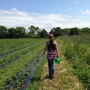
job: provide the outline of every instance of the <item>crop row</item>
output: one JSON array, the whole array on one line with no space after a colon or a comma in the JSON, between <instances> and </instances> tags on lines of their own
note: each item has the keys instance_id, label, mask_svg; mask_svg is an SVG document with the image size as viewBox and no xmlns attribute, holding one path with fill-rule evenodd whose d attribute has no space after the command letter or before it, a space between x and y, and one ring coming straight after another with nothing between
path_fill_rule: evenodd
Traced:
<instances>
[{"instance_id":1,"label":"crop row","mask_svg":"<svg viewBox=\"0 0 90 90\"><path fill-rule=\"evenodd\" d=\"M43 49L44 48L44 44L41 45L40 46L38 46L38 48L35 49L32 51L32 53L28 53L28 54L21 58L17 62L15 62L9 65L9 66L7 66L7 68L4 68L4 69L0 70L0 75L1 77L0 77L0 87L2 87L3 88L3 85L5 85L8 79L12 78L12 76L14 76L17 75L17 72L21 72L23 68L26 67L30 63L30 61L32 61L38 55L38 53L40 53ZM38 63L34 64L34 67ZM22 74L18 73L19 76ZM18 80L20 77L17 77ZM26 75L24 72L23 75L25 74ZM24 69L24 70L26 70ZM17 80L16 81L17 82ZM25 71L26 72L26 71ZM11 86L12 86L12 85Z\"/></svg>"},{"instance_id":2,"label":"crop row","mask_svg":"<svg viewBox=\"0 0 90 90\"><path fill-rule=\"evenodd\" d=\"M15 51L25 48L34 44L39 43L37 42L36 42L32 41L34 42L29 42L24 44L20 43L19 45L15 45L12 47L11 48L12 44L9 48L8 50L7 47L4 51L3 49L1 50L0 51L0 56L10 53L13 53L11 52Z\"/></svg>"},{"instance_id":3,"label":"crop row","mask_svg":"<svg viewBox=\"0 0 90 90\"><path fill-rule=\"evenodd\" d=\"M38 67L34 74L34 76L32 80L32 83L28 85L27 89L25 90L37 90L41 87L43 86L43 80L41 80L41 79L43 72L44 65L46 61L46 60L45 56L41 63Z\"/></svg>"},{"instance_id":4,"label":"crop row","mask_svg":"<svg viewBox=\"0 0 90 90\"><path fill-rule=\"evenodd\" d=\"M26 54L27 53L32 51L30 50L33 50L38 47L38 45L42 44L41 43L37 43L39 44L36 44L25 49L23 49L19 51L9 55L9 56L2 58L0 58L0 67L5 67L5 65L12 63L10 62L16 61L17 58L21 56Z\"/></svg>"},{"instance_id":5,"label":"crop row","mask_svg":"<svg viewBox=\"0 0 90 90\"><path fill-rule=\"evenodd\" d=\"M43 58L42 56L42 52L36 56L31 62L30 60L30 63L24 67L21 71L16 73L17 74L12 76L12 77L5 80L5 84L2 86L2 90L7 89L11 90L14 89L23 89L27 88L28 84L30 83L32 78L33 78L34 72L39 65Z\"/></svg>"},{"instance_id":6,"label":"crop row","mask_svg":"<svg viewBox=\"0 0 90 90\"><path fill-rule=\"evenodd\" d=\"M34 43L30 44L32 43L28 44L27 44L19 46L12 48L4 50L3 49L0 53L0 56L6 56L4 55L9 54L15 51L17 51L24 48L29 47L31 45L36 44Z\"/></svg>"},{"instance_id":7,"label":"crop row","mask_svg":"<svg viewBox=\"0 0 90 90\"><path fill-rule=\"evenodd\" d=\"M8 41L6 39L0 39L0 51L7 50L7 49L11 49L12 48L18 47L23 45L26 45L26 44L33 43L33 42L37 42L38 41L38 39L13 39ZM41 41L39 40L39 41Z\"/></svg>"},{"instance_id":8,"label":"crop row","mask_svg":"<svg viewBox=\"0 0 90 90\"><path fill-rule=\"evenodd\" d=\"M2 53L0 57L1 58L5 57L13 53L15 53L19 51L20 50L24 50L30 47L31 46L35 45L36 44L38 43L34 43L27 45L27 44L23 46L23 45L19 47L14 48L11 50L12 49L1 52Z\"/></svg>"}]
</instances>

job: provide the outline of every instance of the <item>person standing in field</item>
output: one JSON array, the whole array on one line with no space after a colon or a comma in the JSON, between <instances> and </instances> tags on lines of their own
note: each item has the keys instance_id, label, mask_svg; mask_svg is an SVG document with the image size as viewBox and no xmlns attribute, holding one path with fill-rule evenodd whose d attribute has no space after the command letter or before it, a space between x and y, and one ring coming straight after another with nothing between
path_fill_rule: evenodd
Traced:
<instances>
[{"instance_id":1,"label":"person standing in field","mask_svg":"<svg viewBox=\"0 0 90 90\"><path fill-rule=\"evenodd\" d=\"M49 78L52 79L53 79L54 71L54 61L57 56L58 58L58 49L57 44L54 40L54 35L53 34L49 34L49 38L50 40L46 42L46 45L43 53L45 56L46 50L47 52L47 58L49 71Z\"/></svg>"}]
</instances>

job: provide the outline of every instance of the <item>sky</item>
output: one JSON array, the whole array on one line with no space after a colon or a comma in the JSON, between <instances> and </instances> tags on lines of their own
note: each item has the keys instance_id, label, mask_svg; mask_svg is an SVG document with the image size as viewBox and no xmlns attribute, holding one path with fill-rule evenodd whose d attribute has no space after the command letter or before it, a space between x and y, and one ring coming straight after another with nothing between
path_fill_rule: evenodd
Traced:
<instances>
[{"instance_id":1,"label":"sky","mask_svg":"<svg viewBox=\"0 0 90 90\"><path fill-rule=\"evenodd\" d=\"M7 28L18 27L25 27L27 29L32 25L37 26L41 29L45 29L49 32L52 28L57 27L61 27L61 29L66 28L70 28L77 27L79 28L90 27L90 0L0 0L0 25L6 26Z\"/></svg>"}]
</instances>

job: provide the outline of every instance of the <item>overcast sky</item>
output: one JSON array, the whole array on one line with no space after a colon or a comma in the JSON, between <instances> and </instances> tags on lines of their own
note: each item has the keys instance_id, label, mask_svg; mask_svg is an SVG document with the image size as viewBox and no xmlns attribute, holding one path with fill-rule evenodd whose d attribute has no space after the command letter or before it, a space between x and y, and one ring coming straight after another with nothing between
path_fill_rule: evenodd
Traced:
<instances>
[{"instance_id":1,"label":"overcast sky","mask_svg":"<svg viewBox=\"0 0 90 90\"><path fill-rule=\"evenodd\" d=\"M42 30L43 28L46 29L48 31L49 31L54 27L68 28L75 27L81 28L86 27L90 27L90 0L0 0L0 25L1 25L5 26L9 28L11 27L22 26L26 28L26 29L32 25L40 27Z\"/></svg>"}]
</instances>

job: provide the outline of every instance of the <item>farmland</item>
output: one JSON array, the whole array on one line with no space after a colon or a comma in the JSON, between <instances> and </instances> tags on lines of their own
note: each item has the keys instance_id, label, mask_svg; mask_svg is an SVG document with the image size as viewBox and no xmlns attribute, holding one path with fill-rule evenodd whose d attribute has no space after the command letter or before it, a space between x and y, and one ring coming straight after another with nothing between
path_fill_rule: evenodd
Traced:
<instances>
[{"instance_id":1,"label":"farmland","mask_svg":"<svg viewBox=\"0 0 90 90\"><path fill-rule=\"evenodd\" d=\"M0 90L38 90L38 88L43 87L43 80L40 79L42 76L43 71L45 73L43 70L44 66L46 62L46 58L42 56L42 52L45 46L45 41L46 43L47 39L30 39L26 38L28 39L14 39L10 40L2 39L0 41ZM77 77L84 87L85 89L89 90L90 86L90 36L86 35L82 35L80 36L61 36L56 39L57 42L59 47L59 56L60 56L64 55L67 59L70 65L73 69L71 73ZM67 84L66 85L63 89L67 86L70 86ZM65 65L64 67L64 71L66 69ZM62 83L62 88L64 84L65 83ZM64 82L64 79L61 81ZM67 82L68 84L68 81L70 81L69 79ZM64 61L63 58L62 61ZM57 82L59 81L58 79ZM68 90L70 89L65 89ZM67 76L69 76L68 74ZM60 77L62 77L61 75ZM55 81L54 83L56 83ZM58 87L60 87L59 85ZM43 90L45 90L44 88ZM58 68L58 65L57 66Z\"/></svg>"},{"instance_id":2,"label":"farmland","mask_svg":"<svg viewBox=\"0 0 90 90\"><path fill-rule=\"evenodd\" d=\"M69 36L71 37L66 36L58 38L58 43L61 44L62 48L62 53L72 65L73 69L74 69L72 73L78 77L79 79L83 84L83 86L87 89L85 90L89 90L90 88L90 36L88 35L82 35L80 36Z\"/></svg>"},{"instance_id":3,"label":"farmland","mask_svg":"<svg viewBox=\"0 0 90 90\"><path fill-rule=\"evenodd\" d=\"M38 65L39 65L43 58L42 55L42 50L43 50L45 46L45 41L47 40L43 39L17 39L9 40L7 41L6 39L2 40L4 39L0 40L0 86L2 90L11 89L16 89L16 90L21 88L23 87L20 86L24 86L23 88L26 88L26 87L30 82L30 78L33 77L34 72L36 69Z\"/></svg>"}]
</instances>

